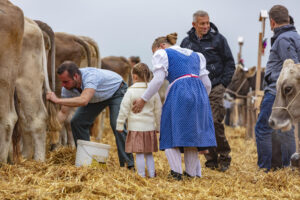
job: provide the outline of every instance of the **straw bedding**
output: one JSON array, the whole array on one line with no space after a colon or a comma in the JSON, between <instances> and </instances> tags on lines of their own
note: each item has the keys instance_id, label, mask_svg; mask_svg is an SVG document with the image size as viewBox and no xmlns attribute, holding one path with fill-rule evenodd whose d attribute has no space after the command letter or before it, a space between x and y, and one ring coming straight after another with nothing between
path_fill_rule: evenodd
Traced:
<instances>
[{"instance_id":1,"label":"straw bedding","mask_svg":"<svg viewBox=\"0 0 300 200\"><path fill-rule=\"evenodd\" d=\"M65 147L63 147L56 151L47 154L47 161L43 163L33 161L23 160L19 165L9 165L3 164L0 168L0 199L116 199L207 199L300 199L300 174L298 170L293 170L289 168L269 173L265 173L257 168L256 163L256 148L253 140L245 141L245 130L241 128L232 129L226 126L226 131L232 150L232 164L229 170L224 173L207 169L205 167L202 169L203 177L195 179L185 179L182 181L168 180L169 166L163 151L154 154L157 177L152 179L139 177L136 173L118 166L118 159L113 135L106 122L106 127L102 143L110 144L112 147L108 161L106 166L95 165L88 167L75 167L75 150ZM205 161L202 155L200 156L202 167Z\"/></svg>"}]
</instances>

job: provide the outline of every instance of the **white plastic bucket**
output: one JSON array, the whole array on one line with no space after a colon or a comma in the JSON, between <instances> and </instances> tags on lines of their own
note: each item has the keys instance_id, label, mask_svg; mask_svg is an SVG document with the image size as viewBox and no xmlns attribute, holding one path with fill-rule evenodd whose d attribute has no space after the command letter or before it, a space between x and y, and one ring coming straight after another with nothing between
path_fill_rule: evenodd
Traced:
<instances>
[{"instance_id":1,"label":"white plastic bucket","mask_svg":"<svg viewBox=\"0 0 300 200\"><path fill-rule=\"evenodd\" d=\"M89 165L91 164L93 160L99 163L106 163L109 153L110 145L93 142L81 140L77 140L77 148L75 164L77 166Z\"/></svg>"}]
</instances>

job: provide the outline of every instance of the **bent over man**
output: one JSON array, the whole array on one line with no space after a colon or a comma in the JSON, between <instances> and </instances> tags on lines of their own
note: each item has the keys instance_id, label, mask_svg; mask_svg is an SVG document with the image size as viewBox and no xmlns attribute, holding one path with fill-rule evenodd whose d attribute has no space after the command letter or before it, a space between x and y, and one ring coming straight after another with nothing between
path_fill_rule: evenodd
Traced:
<instances>
[{"instance_id":1,"label":"bent over man","mask_svg":"<svg viewBox=\"0 0 300 200\"><path fill-rule=\"evenodd\" d=\"M77 139L90 141L90 136L89 129L95 119L105 107L109 106L110 114L110 124L115 136L119 159L120 165L122 168L127 162L127 167L130 169L134 167L134 162L132 154L125 153L125 143L127 132L125 129L121 134L116 131L116 122L122 99L127 89L127 85L117 73L111 71L89 67L79 69L75 63L70 61L66 61L57 69L58 76L62 84L62 98L58 98L52 91L47 94L47 98L57 104L62 105L60 112L58 114L59 119L62 123L66 119L69 113L70 107L78 107L71 121L71 126L75 143L77 147Z\"/></svg>"}]
</instances>

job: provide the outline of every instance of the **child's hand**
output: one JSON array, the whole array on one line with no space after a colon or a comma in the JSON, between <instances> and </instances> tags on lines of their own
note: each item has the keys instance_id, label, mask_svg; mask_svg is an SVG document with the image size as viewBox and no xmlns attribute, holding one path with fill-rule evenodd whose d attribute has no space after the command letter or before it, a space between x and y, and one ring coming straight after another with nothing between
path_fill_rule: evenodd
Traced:
<instances>
[{"instance_id":1,"label":"child's hand","mask_svg":"<svg viewBox=\"0 0 300 200\"><path fill-rule=\"evenodd\" d=\"M117 130L117 132L121 134L123 131L124 130Z\"/></svg>"}]
</instances>

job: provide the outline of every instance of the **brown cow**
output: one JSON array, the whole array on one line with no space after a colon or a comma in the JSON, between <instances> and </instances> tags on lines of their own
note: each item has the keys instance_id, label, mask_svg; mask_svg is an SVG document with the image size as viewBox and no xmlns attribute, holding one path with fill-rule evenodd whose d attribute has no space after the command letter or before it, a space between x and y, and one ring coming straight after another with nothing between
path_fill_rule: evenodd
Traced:
<instances>
[{"instance_id":1,"label":"brown cow","mask_svg":"<svg viewBox=\"0 0 300 200\"><path fill-rule=\"evenodd\" d=\"M55 32L55 42L56 50L55 66L56 70L63 62L68 60L74 62L78 65L76 66L82 67L91 66L91 59L89 46L81 39L78 37L74 35L60 32ZM56 88L55 92L58 97L62 96L61 95L61 84L59 81L57 75L56 78L56 85L55 83Z\"/></svg>"},{"instance_id":2,"label":"brown cow","mask_svg":"<svg viewBox=\"0 0 300 200\"><path fill-rule=\"evenodd\" d=\"M231 123L229 124L234 126L239 125L244 126L246 122L246 111L247 99L247 95L251 90L255 90L256 86L255 87L256 81L256 67L254 66L246 71L241 65L237 65L235 72L230 83L226 89L224 96L225 100L231 101L236 98L239 99L237 107L234 107L238 109L234 111L233 112L233 107L229 108L231 109L230 115L236 113L240 116L236 117L239 120L236 122L229 122ZM264 77L264 70L262 70L261 73L261 77ZM262 81L261 84L260 89L262 89L263 85L262 86Z\"/></svg>"},{"instance_id":3,"label":"brown cow","mask_svg":"<svg viewBox=\"0 0 300 200\"><path fill-rule=\"evenodd\" d=\"M127 83L128 83L130 74L130 69L131 69L129 61L124 57L109 56L101 59L101 68L104 69L110 70L115 72L122 76L123 80Z\"/></svg>"},{"instance_id":4,"label":"brown cow","mask_svg":"<svg viewBox=\"0 0 300 200\"><path fill-rule=\"evenodd\" d=\"M300 86L299 82L300 78L300 64L295 64L293 60L287 59L284 63L279 77L276 84L276 89L277 91L275 100L273 106L271 115L269 121L270 126L274 129L280 129L283 131L291 130L293 122L299 121L300 117Z\"/></svg>"},{"instance_id":5,"label":"brown cow","mask_svg":"<svg viewBox=\"0 0 300 200\"><path fill-rule=\"evenodd\" d=\"M92 66L93 61L93 67L99 67L99 62L100 56L98 46L95 41L90 38L82 36L76 36L71 34L63 33L55 33L56 55L56 60L55 58L56 66L56 71L60 64L67 60L75 62L79 67L83 67ZM72 113L75 113L75 108L73 110L65 122L65 126L67 134L67 144L74 147L74 143L70 125L70 121L72 117ZM51 149L55 149L59 143L59 138L58 134L51 139ZM61 96L61 84L58 79L56 75L56 85L55 83L56 88L55 92L57 96ZM98 132L98 129L96 129L91 132ZM66 135L62 133L61 138ZM96 121L100 119L98 118ZM97 127L99 126L94 126Z\"/></svg>"},{"instance_id":6,"label":"brown cow","mask_svg":"<svg viewBox=\"0 0 300 200\"><path fill-rule=\"evenodd\" d=\"M91 56L91 65L88 66L91 67L101 68L100 55L100 53L98 45L96 41L89 37L85 36L78 36L85 42L86 42L89 47Z\"/></svg>"},{"instance_id":7,"label":"brown cow","mask_svg":"<svg viewBox=\"0 0 300 200\"><path fill-rule=\"evenodd\" d=\"M50 83L51 81L51 86L53 91L55 90L55 72L55 42L54 33L51 27L47 24L43 22L38 20L34 20L38 25L42 31L43 35L46 52L48 63L47 61L47 66L49 78ZM53 79L54 81L52 81Z\"/></svg>"},{"instance_id":8,"label":"brown cow","mask_svg":"<svg viewBox=\"0 0 300 200\"><path fill-rule=\"evenodd\" d=\"M22 133L23 150L22 153L27 158L32 158L33 155L35 160L43 161L45 160L46 138L46 130L55 132L60 130L60 124L56 118L57 114L55 108L52 106L51 113L46 110L53 104L46 104L44 101L45 92L50 91L49 80L48 82L47 64L46 51L44 43L43 34L38 25L32 19L25 18L25 25L22 48L22 55L18 75L16 82L16 88L18 96L18 100L20 109L19 122L19 129Z\"/></svg>"},{"instance_id":9,"label":"brown cow","mask_svg":"<svg viewBox=\"0 0 300 200\"><path fill-rule=\"evenodd\" d=\"M15 113L14 99L15 83L17 76L18 69L21 52L22 43L24 28L24 16L22 10L6 0L1 0L0 3L0 47L0 94L1 98L0 111L0 162L7 163L8 154L11 143L12 134L17 118L16 111Z\"/></svg>"},{"instance_id":10,"label":"brown cow","mask_svg":"<svg viewBox=\"0 0 300 200\"><path fill-rule=\"evenodd\" d=\"M272 112L269 121L269 125L274 129L281 129L282 131L286 131L291 129L294 122L299 122L300 116L300 86L299 82L300 78L300 64L295 64L293 60L287 59L284 63L279 77L276 84L276 97L272 108ZM300 167L300 153L294 153L291 157L291 165L295 167Z\"/></svg>"}]
</instances>

